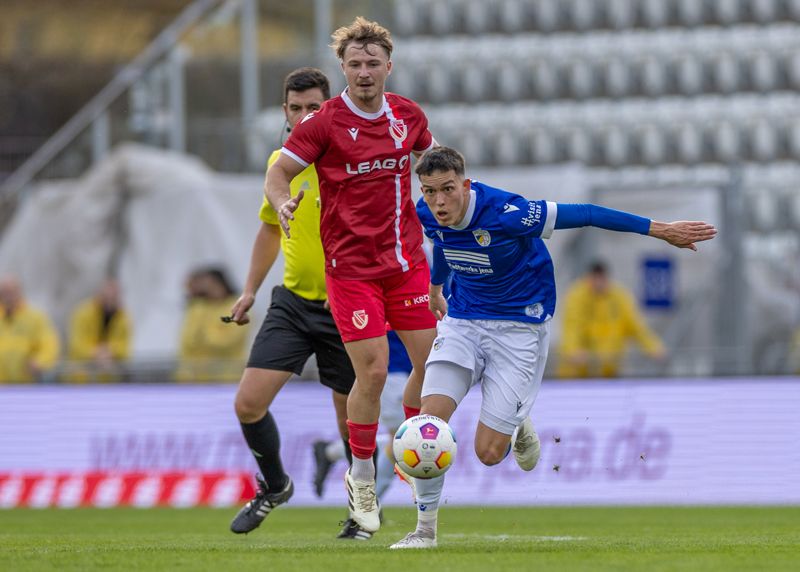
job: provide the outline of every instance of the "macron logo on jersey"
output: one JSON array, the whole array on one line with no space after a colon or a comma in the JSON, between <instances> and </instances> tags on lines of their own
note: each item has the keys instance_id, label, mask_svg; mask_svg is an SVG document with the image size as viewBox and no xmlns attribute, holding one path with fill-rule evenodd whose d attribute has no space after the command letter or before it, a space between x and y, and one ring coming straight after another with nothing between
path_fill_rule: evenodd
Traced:
<instances>
[{"instance_id":1,"label":"macron logo on jersey","mask_svg":"<svg viewBox=\"0 0 800 572\"><path fill-rule=\"evenodd\" d=\"M355 141L356 141L358 135L359 129L357 128L349 128L348 131L354 142Z\"/></svg>"},{"instance_id":2,"label":"macron logo on jersey","mask_svg":"<svg viewBox=\"0 0 800 572\"><path fill-rule=\"evenodd\" d=\"M519 211L519 208L517 206L506 203L503 208L503 212L504 214L516 211Z\"/></svg>"},{"instance_id":3,"label":"macron logo on jersey","mask_svg":"<svg viewBox=\"0 0 800 572\"><path fill-rule=\"evenodd\" d=\"M315 112L312 112L308 114L301 120L301 123L304 123L315 116Z\"/></svg>"},{"instance_id":4,"label":"macron logo on jersey","mask_svg":"<svg viewBox=\"0 0 800 572\"><path fill-rule=\"evenodd\" d=\"M449 267L453 270L473 274L494 274L489 255L483 253L455 250L444 248L443 252Z\"/></svg>"}]
</instances>

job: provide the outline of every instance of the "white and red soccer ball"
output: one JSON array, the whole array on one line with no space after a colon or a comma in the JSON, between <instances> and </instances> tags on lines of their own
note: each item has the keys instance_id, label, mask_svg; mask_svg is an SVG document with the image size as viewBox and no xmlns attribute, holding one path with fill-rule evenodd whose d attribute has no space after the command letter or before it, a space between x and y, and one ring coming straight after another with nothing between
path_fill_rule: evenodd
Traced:
<instances>
[{"instance_id":1,"label":"white and red soccer ball","mask_svg":"<svg viewBox=\"0 0 800 572\"><path fill-rule=\"evenodd\" d=\"M444 474L452 465L455 459L457 448L455 434L445 421L432 415L419 415L408 419L398 428L393 441L393 450L396 461L402 470L412 477L421 478L433 478Z\"/></svg>"}]
</instances>

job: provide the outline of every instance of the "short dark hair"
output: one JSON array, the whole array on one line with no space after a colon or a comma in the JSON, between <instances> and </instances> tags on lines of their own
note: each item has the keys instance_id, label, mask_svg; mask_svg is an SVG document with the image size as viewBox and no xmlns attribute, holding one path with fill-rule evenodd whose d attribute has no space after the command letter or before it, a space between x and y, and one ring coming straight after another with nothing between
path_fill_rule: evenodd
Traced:
<instances>
[{"instance_id":1,"label":"short dark hair","mask_svg":"<svg viewBox=\"0 0 800 572\"><path fill-rule=\"evenodd\" d=\"M415 174L428 176L438 171L444 172L453 171L460 176L464 176L465 172L465 161L463 155L454 149L448 147L440 146L427 151L418 162L415 168Z\"/></svg>"},{"instance_id":2,"label":"short dark hair","mask_svg":"<svg viewBox=\"0 0 800 572\"><path fill-rule=\"evenodd\" d=\"M604 276L608 275L608 267L605 261L601 260L595 260L590 264L589 269L589 273L591 274Z\"/></svg>"},{"instance_id":3,"label":"short dark hair","mask_svg":"<svg viewBox=\"0 0 800 572\"><path fill-rule=\"evenodd\" d=\"M315 88L319 88L326 100L330 98L330 86L328 78L321 70L311 67L303 67L293 71L286 76L284 83L284 104L287 100L289 91L303 92Z\"/></svg>"},{"instance_id":4,"label":"short dark hair","mask_svg":"<svg viewBox=\"0 0 800 572\"><path fill-rule=\"evenodd\" d=\"M345 52L350 43L356 43L365 46L369 44L374 44L384 49L390 59L393 49L393 44L390 31L377 23L359 16L349 25L338 28L332 35L333 42L330 46L334 51L339 59L343 61Z\"/></svg>"}]
</instances>

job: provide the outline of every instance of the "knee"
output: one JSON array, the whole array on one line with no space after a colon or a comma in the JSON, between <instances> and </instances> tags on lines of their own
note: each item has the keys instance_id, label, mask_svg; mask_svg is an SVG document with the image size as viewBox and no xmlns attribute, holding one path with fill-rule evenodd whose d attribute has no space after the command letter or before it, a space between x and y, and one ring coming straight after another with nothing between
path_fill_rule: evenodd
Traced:
<instances>
[{"instance_id":1,"label":"knee","mask_svg":"<svg viewBox=\"0 0 800 572\"><path fill-rule=\"evenodd\" d=\"M247 395L241 391L238 391L235 398L234 407L237 418L242 423L254 423L263 417L267 409L266 405L260 400Z\"/></svg>"},{"instance_id":2,"label":"knee","mask_svg":"<svg viewBox=\"0 0 800 572\"><path fill-rule=\"evenodd\" d=\"M482 464L488 466L492 466L498 464L505 458L508 447L507 445L491 444L485 444L487 445L476 446L475 452Z\"/></svg>"}]
</instances>

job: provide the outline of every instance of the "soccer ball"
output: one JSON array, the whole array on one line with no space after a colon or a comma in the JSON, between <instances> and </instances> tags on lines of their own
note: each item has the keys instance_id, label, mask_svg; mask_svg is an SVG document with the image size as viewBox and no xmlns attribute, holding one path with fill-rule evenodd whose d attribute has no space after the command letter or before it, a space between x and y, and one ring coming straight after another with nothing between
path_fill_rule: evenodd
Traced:
<instances>
[{"instance_id":1,"label":"soccer ball","mask_svg":"<svg viewBox=\"0 0 800 572\"><path fill-rule=\"evenodd\" d=\"M450 427L443 419L430 415L419 415L410 418L401 424L396 433L393 442L393 450L396 461L402 470L413 477L426 479L443 475L451 466L456 456L457 446L455 435Z\"/></svg>"}]
</instances>

